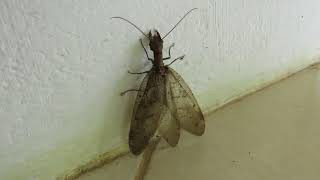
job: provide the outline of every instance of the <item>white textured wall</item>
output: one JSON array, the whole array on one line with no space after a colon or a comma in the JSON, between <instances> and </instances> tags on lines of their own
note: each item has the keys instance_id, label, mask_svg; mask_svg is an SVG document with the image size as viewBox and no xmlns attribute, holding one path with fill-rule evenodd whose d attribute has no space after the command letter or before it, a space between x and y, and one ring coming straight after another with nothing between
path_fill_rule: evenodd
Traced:
<instances>
[{"instance_id":1,"label":"white textured wall","mask_svg":"<svg viewBox=\"0 0 320 180\"><path fill-rule=\"evenodd\" d=\"M166 33L186 11L194 7L201 8L186 19L166 40L165 45L176 42L172 56L187 55L184 61L177 62L173 66L185 79L194 91L203 109L208 110L230 98L290 72L296 71L315 61L314 57L319 54L320 42L320 1L289 0L285 1L271 0L252 1L240 0L228 1L222 0L184 1L174 0L104 0L53 1L45 0L1 0L0 5L0 179L51 179L65 170L91 158L96 155L126 141L128 124L134 99L134 94L123 97L118 96L120 91L139 86L141 76L128 75L126 70L139 71L150 67L138 42L141 34L129 25L118 20L110 20L110 16L122 16L131 20L146 31L155 26L162 33Z\"/></svg>"}]
</instances>

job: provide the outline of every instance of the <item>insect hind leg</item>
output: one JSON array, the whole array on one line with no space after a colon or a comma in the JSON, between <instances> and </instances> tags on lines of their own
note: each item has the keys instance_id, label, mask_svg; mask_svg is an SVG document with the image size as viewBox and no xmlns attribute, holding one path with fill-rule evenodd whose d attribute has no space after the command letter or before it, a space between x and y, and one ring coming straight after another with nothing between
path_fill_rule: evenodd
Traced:
<instances>
[{"instance_id":1,"label":"insect hind leg","mask_svg":"<svg viewBox=\"0 0 320 180\"><path fill-rule=\"evenodd\" d=\"M129 89L120 93L121 97L122 96L129 92L148 92L150 89L158 87L159 86L153 86L151 87L145 91L143 91L139 89Z\"/></svg>"},{"instance_id":2,"label":"insect hind leg","mask_svg":"<svg viewBox=\"0 0 320 180\"><path fill-rule=\"evenodd\" d=\"M132 91L138 92L142 90L136 89L131 89L124 91L119 94L122 96L129 92L134 92Z\"/></svg>"},{"instance_id":3,"label":"insect hind leg","mask_svg":"<svg viewBox=\"0 0 320 180\"><path fill-rule=\"evenodd\" d=\"M128 73L131 74L145 74L150 72L150 70L141 72L132 72L128 70Z\"/></svg>"},{"instance_id":4,"label":"insect hind leg","mask_svg":"<svg viewBox=\"0 0 320 180\"><path fill-rule=\"evenodd\" d=\"M186 55L181 55L183 56L178 57L172 61L172 62L165 66L170 66L172 64L176 61L179 60L183 60L185 56Z\"/></svg>"}]
</instances>

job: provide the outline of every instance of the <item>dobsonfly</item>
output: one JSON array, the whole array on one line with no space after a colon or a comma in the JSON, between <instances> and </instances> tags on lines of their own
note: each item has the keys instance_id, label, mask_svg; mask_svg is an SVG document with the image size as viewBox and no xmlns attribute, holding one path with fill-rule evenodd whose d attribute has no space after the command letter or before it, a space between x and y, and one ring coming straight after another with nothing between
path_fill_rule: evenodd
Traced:
<instances>
[{"instance_id":1,"label":"dobsonfly","mask_svg":"<svg viewBox=\"0 0 320 180\"><path fill-rule=\"evenodd\" d=\"M132 89L122 92L121 96L130 91L138 91L133 110L129 135L129 146L130 150L133 154L138 155L144 150L152 139L158 142L162 137L171 146L173 147L177 145L180 137L180 129L183 129L194 135L201 136L205 130L205 123L203 114L191 90L180 75L176 71L169 67L173 63L177 60L182 60L184 56L177 57L166 66L163 61L171 58L171 49L174 44L169 47L169 56L163 59L163 41L177 26L188 14L198 8L193 8L186 13L173 27L172 29L161 38L160 33L156 30L151 30L147 35L138 27L127 19L120 17L111 17L114 18L121 19L131 24L145 36L149 41L150 50L153 51L153 59L149 57L148 53L140 38L140 42L146 54L148 60L152 62L152 68L148 71L137 73L127 72L131 74L146 74L141 84L139 89Z\"/></svg>"}]
</instances>

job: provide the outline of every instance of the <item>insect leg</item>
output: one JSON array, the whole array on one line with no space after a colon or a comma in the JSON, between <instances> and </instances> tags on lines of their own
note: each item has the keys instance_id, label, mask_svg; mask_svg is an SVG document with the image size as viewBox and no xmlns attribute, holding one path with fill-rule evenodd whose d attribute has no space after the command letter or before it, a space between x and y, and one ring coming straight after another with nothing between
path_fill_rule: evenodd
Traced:
<instances>
[{"instance_id":1,"label":"insect leg","mask_svg":"<svg viewBox=\"0 0 320 180\"><path fill-rule=\"evenodd\" d=\"M150 59L146 50L146 49L143 44L142 39L140 39L140 43L144 50L148 60L153 62L153 59L151 57Z\"/></svg>"},{"instance_id":2,"label":"insect leg","mask_svg":"<svg viewBox=\"0 0 320 180\"><path fill-rule=\"evenodd\" d=\"M131 89L124 91L119 94L122 96L129 92L136 91L142 91L138 89Z\"/></svg>"},{"instance_id":3,"label":"insect leg","mask_svg":"<svg viewBox=\"0 0 320 180\"><path fill-rule=\"evenodd\" d=\"M163 60L167 60L171 58L171 48L174 47L175 44L173 42L169 47L169 56L165 58L163 58Z\"/></svg>"},{"instance_id":4,"label":"insect leg","mask_svg":"<svg viewBox=\"0 0 320 180\"><path fill-rule=\"evenodd\" d=\"M149 71L151 70L147 71L146 71L135 73L128 71L129 74L143 74L151 72Z\"/></svg>"},{"instance_id":5,"label":"insect leg","mask_svg":"<svg viewBox=\"0 0 320 180\"><path fill-rule=\"evenodd\" d=\"M165 66L169 66L173 63L178 60L181 60L186 56L184 55L181 56L173 60L172 62Z\"/></svg>"}]
</instances>

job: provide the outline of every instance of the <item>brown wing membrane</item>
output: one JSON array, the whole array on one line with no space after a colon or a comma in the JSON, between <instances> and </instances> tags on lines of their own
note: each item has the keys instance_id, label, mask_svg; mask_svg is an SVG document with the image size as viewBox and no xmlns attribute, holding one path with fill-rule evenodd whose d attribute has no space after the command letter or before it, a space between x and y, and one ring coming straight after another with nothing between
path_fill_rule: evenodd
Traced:
<instances>
[{"instance_id":1,"label":"brown wing membrane","mask_svg":"<svg viewBox=\"0 0 320 180\"><path fill-rule=\"evenodd\" d=\"M164 80L162 76L157 75L154 71L150 71L152 72L148 73L141 84L139 94L138 92L137 96L133 111L133 116L131 122L129 136L129 146L132 153L137 155L141 153L148 143L150 139L154 134L158 126L160 117L163 110L163 102L165 94L164 84Z\"/></svg>"},{"instance_id":2,"label":"brown wing membrane","mask_svg":"<svg viewBox=\"0 0 320 180\"><path fill-rule=\"evenodd\" d=\"M203 134L205 130L205 126L204 117L200 108L192 92L188 86L184 81L180 75L172 69L168 68L167 82L170 85L166 85L170 88L170 96L167 95L167 100L169 108L179 122L181 127L187 131L195 135L199 135L199 136Z\"/></svg>"},{"instance_id":3,"label":"brown wing membrane","mask_svg":"<svg viewBox=\"0 0 320 180\"><path fill-rule=\"evenodd\" d=\"M173 147L177 145L180 137L180 128L179 123L174 117L171 112L168 108L167 106L163 106L162 112L161 114L159 128L158 130L161 137L165 139L169 145Z\"/></svg>"}]
</instances>

